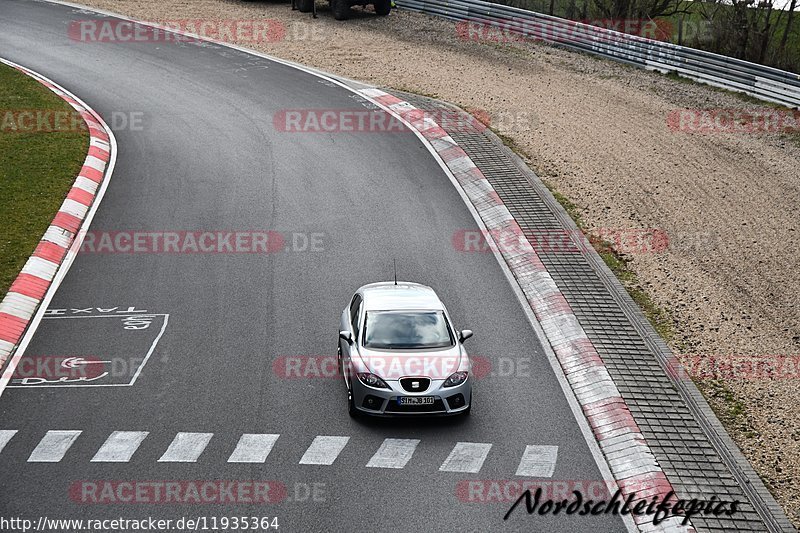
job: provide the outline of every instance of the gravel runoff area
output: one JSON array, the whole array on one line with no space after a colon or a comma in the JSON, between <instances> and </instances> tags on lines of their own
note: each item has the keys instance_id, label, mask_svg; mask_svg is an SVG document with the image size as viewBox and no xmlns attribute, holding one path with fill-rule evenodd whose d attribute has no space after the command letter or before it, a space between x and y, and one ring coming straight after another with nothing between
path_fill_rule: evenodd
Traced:
<instances>
[{"instance_id":1,"label":"gravel runoff area","mask_svg":"<svg viewBox=\"0 0 800 533\"><path fill-rule=\"evenodd\" d=\"M602 234L606 228L661 228L670 238L667 250L626 255L642 289L674 320L668 341L677 354L692 354L705 362L744 357L770 357L800 353L800 228L797 211L800 201L800 135L745 133L684 133L668 128L669 114L677 109L714 108L754 109L760 105L728 93L537 43L491 41L477 42L465 39L455 23L399 10L384 19L354 7L351 21L334 22L326 3L319 3L319 19L291 10L288 2L249 2L226 0L86 0L86 4L150 21L257 19L276 19L285 33L276 42L257 42L244 34L237 41L242 45L361 81L432 96L490 114L497 132L511 139L536 173L576 205L586 226ZM717 385L699 384L746 455L797 526L800 522L800 368L778 379L761 379L745 373L724 376Z\"/></svg>"}]
</instances>

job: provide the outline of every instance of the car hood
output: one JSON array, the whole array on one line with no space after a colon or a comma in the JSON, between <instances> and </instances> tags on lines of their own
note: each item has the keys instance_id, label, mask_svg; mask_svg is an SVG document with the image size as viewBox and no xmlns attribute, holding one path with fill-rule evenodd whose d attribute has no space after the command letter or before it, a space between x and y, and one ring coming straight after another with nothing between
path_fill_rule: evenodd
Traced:
<instances>
[{"instance_id":1,"label":"car hood","mask_svg":"<svg viewBox=\"0 0 800 533\"><path fill-rule=\"evenodd\" d=\"M469 360L461 346L457 345L451 348L432 350L375 350L359 347L359 356L353 358L354 372L370 372L386 380L397 380L403 377L427 377L433 380L446 379L453 373L460 370L469 370Z\"/></svg>"}]
</instances>

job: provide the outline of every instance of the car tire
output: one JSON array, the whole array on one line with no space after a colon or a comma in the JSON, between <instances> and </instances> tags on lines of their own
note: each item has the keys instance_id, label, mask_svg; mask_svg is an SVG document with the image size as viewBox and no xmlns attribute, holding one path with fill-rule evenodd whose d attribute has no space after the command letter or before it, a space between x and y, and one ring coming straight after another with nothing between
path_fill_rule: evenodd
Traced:
<instances>
[{"instance_id":1,"label":"car tire","mask_svg":"<svg viewBox=\"0 0 800 533\"><path fill-rule=\"evenodd\" d=\"M391 10L391 0L376 0L374 3L374 9L377 15L382 16L386 16L390 14Z\"/></svg>"},{"instance_id":2,"label":"car tire","mask_svg":"<svg viewBox=\"0 0 800 533\"><path fill-rule=\"evenodd\" d=\"M312 11L314 6L314 0L296 0L296 5L298 10L303 13L307 13Z\"/></svg>"},{"instance_id":3,"label":"car tire","mask_svg":"<svg viewBox=\"0 0 800 533\"><path fill-rule=\"evenodd\" d=\"M349 18L350 10L349 0L331 0L331 7L335 20L346 20Z\"/></svg>"}]
</instances>

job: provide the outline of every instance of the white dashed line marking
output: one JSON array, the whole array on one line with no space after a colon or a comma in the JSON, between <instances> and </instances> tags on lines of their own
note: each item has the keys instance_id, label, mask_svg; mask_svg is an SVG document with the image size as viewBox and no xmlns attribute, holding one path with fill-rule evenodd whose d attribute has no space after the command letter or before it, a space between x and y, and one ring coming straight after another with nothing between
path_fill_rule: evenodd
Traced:
<instances>
[{"instance_id":1,"label":"white dashed line marking","mask_svg":"<svg viewBox=\"0 0 800 533\"><path fill-rule=\"evenodd\" d=\"M475 473L479 472L493 444L480 443L458 442L452 450L450 454L438 470L443 471L454 472Z\"/></svg>"},{"instance_id":2,"label":"white dashed line marking","mask_svg":"<svg viewBox=\"0 0 800 533\"><path fill-rule=\"evenodd\" d=\"M91 463L125 463L131 460L150 433L146 431L113 431L91 457ZM437 470L441 472L476 473L481 471L493 446L492 443L456 442ZM239 435L233 450L228 458L227 463L265 464L281 434L244 433ZM411 459L421 441L416 439L385 438L364 467L375 468L404 469ZM215 434L208 433L178 432L157 462L197 462ZM516 476L547 478L553 476L558 455L558 446L548 445L527 445L516 470ZM78 430L53 430L47 432L31 453L28 462L60 462L82 432ZM315 436L297 464L332 466L351 439L346 436ZM6 446L19 430L0 430L0 453ZM370 452L363 446L358 446L359 452Z\"/></svg>"},{"instance_id":3,"label":"white dashed line marking","mask_svg":"<svg viewBox=\"0 0 800 533\"><path fill-rule=\"evenodd\" d=\"M526 448L516 472L516 476L541 477L552 477L557 460L558 446L528 445Z\"/></svg>"},{"instance_id":4,"label":"white dashed line marking","mask_svg":"<svg viewBox=\"0 0 800 533\"><path fill-rule=\"evenodd\" d=\"M145 432L121 431L114 431L108 438L91 460L91 462L128 462L149 433Z\"/></svg>"},{"instance_id":5,"label":"white dashed line marking","mask_svg":"<svg viewBox=\"0 0 800 533\"><path fill-rule=\"evenodd\" d=\"M29 457L28 462L59 462L82 432L69 430L65 431L57 430L53 430L47 432L33 451Z\"/></svg>"},{"instance_id":6,"label":"white dashed line marking","mask_svg":"<svg viewBox=\"0 0 800 533\"><path fill-rule=\"evenodd\" d=\"M235 449L227 461L230 463L264 463L272 449L279 436L278 434L243 434L240 439Z\"/></svg>"},{"instance_id":7,"label":"white dashed line marking","mask_svg":"<svg viewBox=\"0 0 800 533\"><path fill-rule=\"evenodd\" d=\"M17 432L17 430L0 430L0 453L6 445Z\"/></svg>"},{"instance_id":8,"label":"white dashed line marking","mask_svg":"<svg viewBox=\"0 0 800 533\"><path fill-rule=\"evenodd\" d=\"M299 464L330 465L334 462L349 440L349 437L335 436L317 436L301 458Z\"/></svg>"},{"instance_id":9,"label":"white dashed line marking","mask_svg":"<svg viewBox=\"0 0 800 533\"><path fill-rule=\"evenodd\" d=\"M168 448L158 461L161 462L196 462L206 447L213 436L213 433L192 433L180 432L176 436Z\"/></svg>"},{"instance_id":10,"label":"white dashed line marking","mask_svg":"<svg viewBox=\"0 0 800 533\"><path fill-rule=\"evenodd\" d=\"M386 438L379 448L366 465L368 467L401 469L408 463L420 441L417 439L394 439Z\"/></svg>"}]
</instances>

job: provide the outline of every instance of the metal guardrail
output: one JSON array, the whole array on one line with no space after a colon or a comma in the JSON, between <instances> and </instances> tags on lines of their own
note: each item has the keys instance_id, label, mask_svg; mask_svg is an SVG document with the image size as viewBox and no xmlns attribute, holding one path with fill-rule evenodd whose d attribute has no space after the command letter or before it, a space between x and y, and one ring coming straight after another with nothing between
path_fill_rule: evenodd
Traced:
<instances>
[{"instance_id":1,"label":"metal guardrail","mask_svg":"<svg viewBox=\"0 0 800 533\"><path fill-rule=\"evenodd\" d=\"M454 0L436 1L414 0L396 0L398 7L405 9L488 27L493 26L500 30L574 50L585 52L663 73L673 73L705 84L745 93L756 98L790 107L800 108L800 75L761 65L700 50L632 35L508 6L477 0ZM468 39L472 29L468 26L463 29Z\"/></svg>"}]
</instances>

